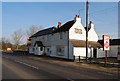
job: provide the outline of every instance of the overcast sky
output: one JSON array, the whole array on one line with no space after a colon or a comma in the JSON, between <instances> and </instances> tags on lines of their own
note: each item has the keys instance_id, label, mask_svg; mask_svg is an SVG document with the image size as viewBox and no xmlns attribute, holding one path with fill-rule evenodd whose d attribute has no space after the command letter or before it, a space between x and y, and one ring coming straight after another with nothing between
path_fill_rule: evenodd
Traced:
<instances>
[{"instance_id":1,"label":"overcast sky","mask_svg":"<svg viewBox=\"0 0 120 81\"><path fill-rule=\"evenodd\" d=\"M45 26L43 27L47 28L54 26L58 26L57 25L58 22L62 22L63 24L69 21L74 19L74 17L76 14L80 14L80 17L81 15L83 25L85 26L85 2L2 2L2 29L3 27L2 36L5 37L10 37L14 31L19 30L17 29L21 29L24 31L30 27L30 26L35 25L39 26L40 25ZM95 23L95 28L99 36L100 39L104 33L111 36L111 38L117 38L118 28L118 2L90 2L89 5L89 21L93 21L94 25Z\"/></svg>"}]
</instances>

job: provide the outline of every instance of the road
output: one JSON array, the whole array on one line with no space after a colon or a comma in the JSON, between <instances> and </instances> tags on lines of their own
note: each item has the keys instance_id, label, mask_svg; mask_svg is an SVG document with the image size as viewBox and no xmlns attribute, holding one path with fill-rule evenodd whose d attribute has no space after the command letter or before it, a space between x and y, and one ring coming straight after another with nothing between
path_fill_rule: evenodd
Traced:
<instances>
[{"instance_id":1,"label":"road","mask_svg":"<svg viewBox=\"0 0 120 81\"><path fill-rule=\"evenodd\" d=\"M77 68L74 66L63 66L58 64L52 63L48 63L50 62L39 60L35 60L27 57L32 57L30 56L25 56L6 54L3 53L2 56L2 79L40 79L40 81L44 81L46 79L51 80L49 79L54 79L70 81L75 81L81 79L116 79L118 78L117 74L114 74L101 71L97 70L83 68L81 67L82 68ZM41 58L43 57L39 57L37 58ZM34 57L36 56L31 56Z\"/></svg>"}]
</instances>

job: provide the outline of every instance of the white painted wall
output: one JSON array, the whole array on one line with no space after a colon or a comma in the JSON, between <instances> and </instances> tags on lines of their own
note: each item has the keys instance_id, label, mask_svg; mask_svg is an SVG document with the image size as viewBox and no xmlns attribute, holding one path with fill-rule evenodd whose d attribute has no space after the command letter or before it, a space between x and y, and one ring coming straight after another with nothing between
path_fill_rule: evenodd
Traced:
<instances>
[{"instance_id":1,"label":"white painted wall","mask_svg":"<svg viewBox=\"0 0 120 81\"><path fill-rule=\"evenodd\" d=\"M63 46L67 46L68 44L68 32L66 31L67 32L62 32L63 35L61 36L63 36L61 40L60 37L60 33L57 33L45 35L36 37L33 37L31 40L31 46L28 48L31 49L30 52L35 53L37 52L33 52L32 48L33 48L36 41L42 41L42 42L45 47L45 53L47 53L46 48L49 47L51 51L51 56L53 53L54 57L56 55L57 56L55 53L56 48L54 47L59 45ZM47 55L49 55L48 53Z\"/></svg>"},{"instance_id":2,"label":"white painted wall","mask_svg":"<svg viewBox=\"0 0 120 81\"><path fill-rule=\"evenodd\" d=\"M80 20L80 18L77 18L77 20L70 29L69 32L69 39L83 40L87 39L85 38L86 36L86 31ZM75 32L75 28L80 29L82 30L82 34L76 33Z\"/></svg>"},{"instance_id":3,"label":"white painted wall","mask_svg":"<svg viewBox=\"0 0 120 81\"><path fill-rule=\"evenodd\" d=\"M75 56L80 56L81 58L85 58L86 56L86 48L84 47L74 47L74 52L73 52ZM90 51L90 48L88 48L88 56L89 58L92 53L92 58L93 56L93 47ZM91 50L91 53L90 52Z\"/></svg>"},{"instance_id":4,"label":"white painted wall","mask_svg":"<svg viewBox=\"0 0 120 81\"><path fill-rule=\"evenodd\" d=\"M98 39L98 36L94 28L94 24L91 24L91 28L88 33L88 41L96 41L97 43Z\"/></svg>"},{"instance_id":5,"label":"white painted wall","mask_svg":"<svg viewBox=\"0 0 120 81\"><path fill-rule=\"evenodd\" d=\"M86 48L78 47L74 47L73 51L74 49L74 52L73 52L76 57L80 56L81 58L85 58L86 56Z\"/></svg>"},{"instance_id":6,"label":"white painted wall","mask_svg":"<svg viewBox=\"0 0 120 81\"><path fill-rule=\"evenodd\" d=\"M52 54L51 52L50 56L62 58L68 58L68 52L67 49L68 51L68 46L59 46L64 48L64 55L58 55L56 50L57 48L57 46L53 46L52 48L51 46Z\"/></svg>"}]
</instances>

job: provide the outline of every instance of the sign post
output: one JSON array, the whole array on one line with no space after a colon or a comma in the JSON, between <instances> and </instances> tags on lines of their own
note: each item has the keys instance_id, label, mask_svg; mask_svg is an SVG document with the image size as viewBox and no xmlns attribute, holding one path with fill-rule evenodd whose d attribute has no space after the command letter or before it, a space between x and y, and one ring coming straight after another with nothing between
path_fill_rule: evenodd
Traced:
<instances>
[{"instance_id":1,"label":"sign post","mask_svg":"<svg viewBox=\"0 0 120 81\"><path fill-rule=\"evenodd\" d=\"M108 60L108 52L110 49L110 36L106 35L103 35L103 51L105 51L105 66Z\"/></svg>"}]
</instances>

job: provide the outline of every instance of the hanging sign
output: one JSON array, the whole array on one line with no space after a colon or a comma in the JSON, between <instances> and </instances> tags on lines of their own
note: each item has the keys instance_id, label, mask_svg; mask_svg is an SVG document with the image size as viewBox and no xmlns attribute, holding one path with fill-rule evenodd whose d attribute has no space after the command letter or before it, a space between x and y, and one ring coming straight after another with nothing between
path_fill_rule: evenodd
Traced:
<instances>
[{"instance_id":1,"label":"hanging sign","mask_svg":"<svg viewBox=\"0 0 120 81\"><path fill-rule=\"evenodd\" d=\"M31 44L31 39L27 39L27 45L30 46Z\"/></svg>"},{"instance_id":2,"label":"hanging sign","mask_svg":"<svg viewBox=\"0 0 120 81\"><path fill-rule=\"evenodd\" d=\"M110 36L106 35L103 35L103 51L109 51L110 49Z\"/></svg>"}]
</instances>

